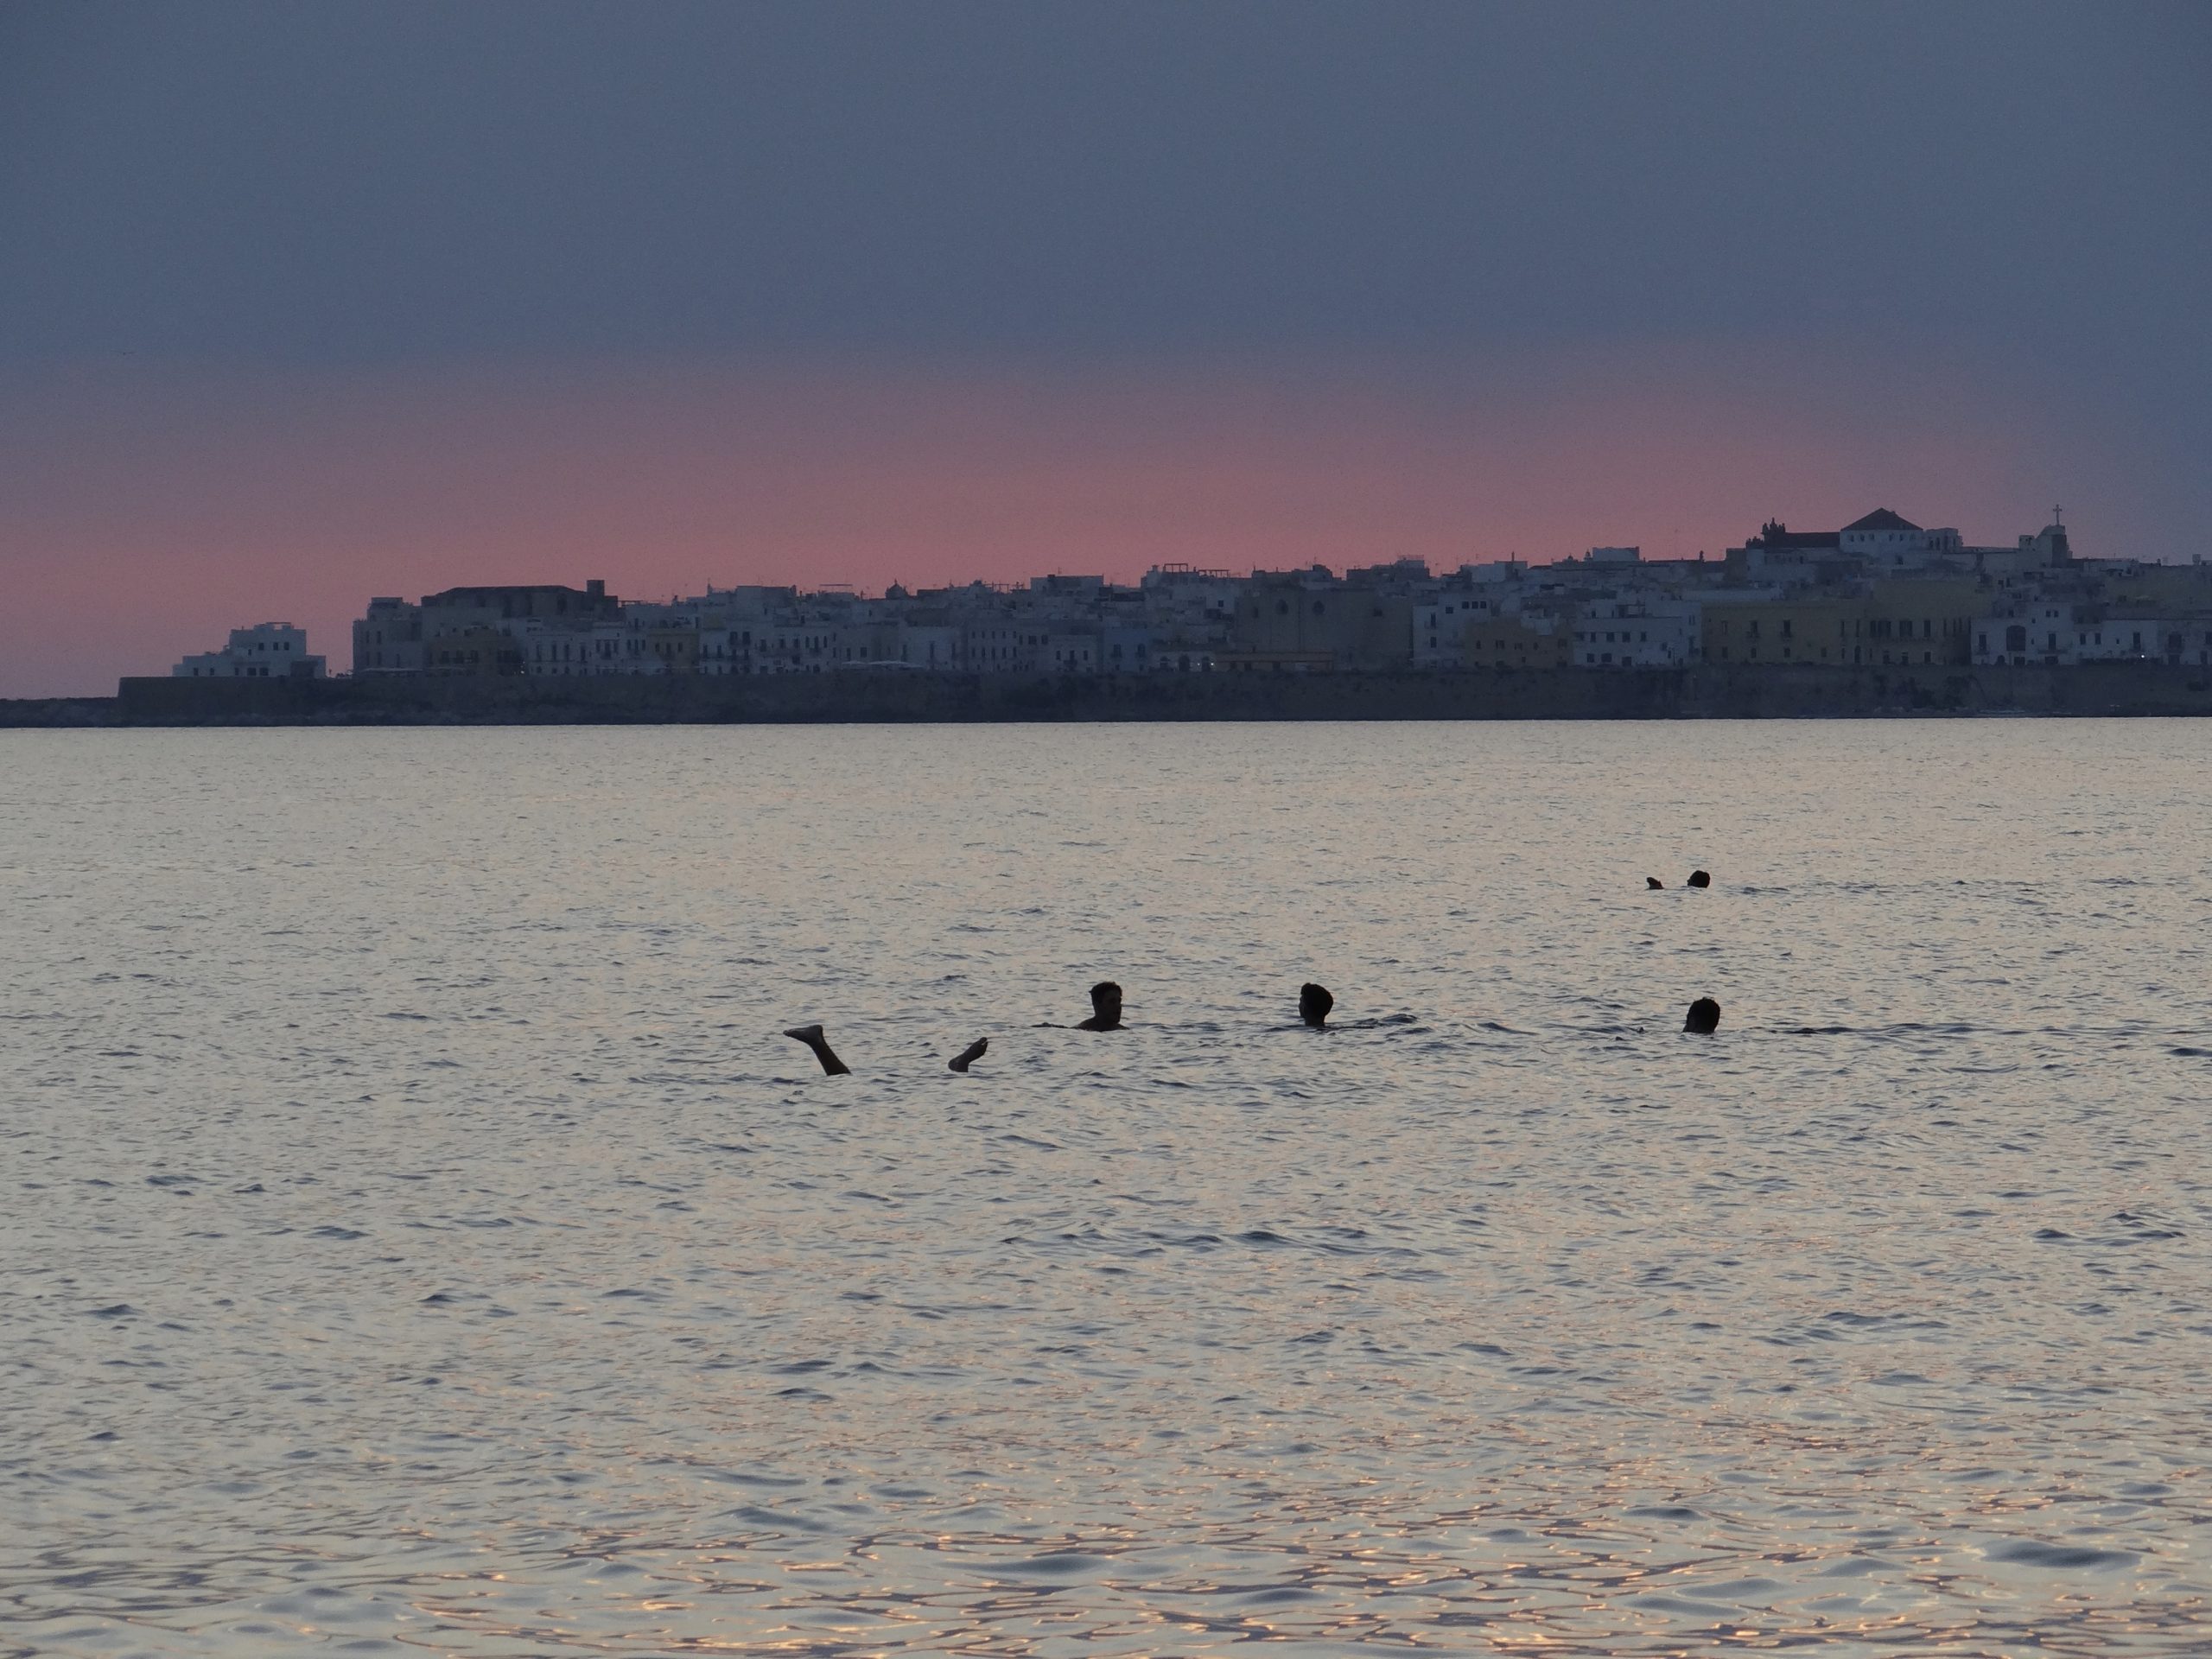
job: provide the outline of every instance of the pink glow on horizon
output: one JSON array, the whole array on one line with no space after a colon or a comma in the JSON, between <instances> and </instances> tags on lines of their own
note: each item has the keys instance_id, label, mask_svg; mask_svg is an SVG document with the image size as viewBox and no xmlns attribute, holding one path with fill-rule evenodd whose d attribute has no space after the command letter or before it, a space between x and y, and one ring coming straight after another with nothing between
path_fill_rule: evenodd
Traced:
<instances>
[{"instance_id":1,"label":"pink glow on horizon","mask_svg":"<svg viewBox=\"0 0 2212 1659\"><path fill-rule=\"evenodd\" d=\"M179 655L218 645L229 627L266 619L300 622L336 671L350 666L349 623L373 594L418 594L459 583L604 579L627 598L748 582L918 586L1068 570L1132 580L1155 562L1243 569L1427 557L1433 569L1514 554L1543 563L1599 543L1639 543L1651 556L1719 552L1770 515L1828 528L1880 505L1991 541L2036 528L2060 477L2048 433L1992 424L1986 411L2005 404L1868 372L1655 353L1638 364L1415 376L1339 365L1006 372L839 365L639 367L247 378L177 372L124 385L78 380L42 397L39 423L10 425L26 488L0 504L0 554L13 594L0 627L0 696L105 693L121 673L164 673Z\"/></svg>"}]
</instances>

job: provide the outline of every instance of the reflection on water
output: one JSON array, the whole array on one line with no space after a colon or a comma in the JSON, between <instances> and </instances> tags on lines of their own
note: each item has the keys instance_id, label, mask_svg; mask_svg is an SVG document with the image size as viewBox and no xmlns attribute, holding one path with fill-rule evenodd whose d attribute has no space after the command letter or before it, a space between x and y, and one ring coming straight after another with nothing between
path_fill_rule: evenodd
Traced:
<instances>
[{"instance_id":1,"label":"reflection on water","mask_svg":"<svg viewBox=\"0 0 2212 1659\"><path fill-rule=\"evenodd\" d=\"M1205 1654L1262 1637L1286 1649L1652 1655L1818 1643L1847 1655L2203 1652L2209 1263L2206 727L2060 723L0 734L1 1158L0 1652ZM1128 1032L1071 1032L1094 978L1128 988ZM827 1080L781 1027L818 1016L856 1075ZM1295 1026L1305 978L1335 990L1340 1031ZM1700 991L1727 1011L1714 1039L1678 1030ZM991 1052L966 1077L943 1060L979 1034Z\"/></svg>"}]
</instances>

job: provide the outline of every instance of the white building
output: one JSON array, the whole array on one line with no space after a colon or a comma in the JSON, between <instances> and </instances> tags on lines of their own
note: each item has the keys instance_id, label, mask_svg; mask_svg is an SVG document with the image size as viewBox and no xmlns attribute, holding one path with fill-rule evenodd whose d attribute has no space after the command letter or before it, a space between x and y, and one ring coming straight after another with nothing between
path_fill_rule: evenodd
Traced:
<instances>
[{"instance_id":1,"label":"white building","mask_svg":"<svg viewBox=\"0 0 2212 1659\"><path fill-rule=\"evenodd\" d=\"M1497 600L1493 595L1476 594L1468 588L1447 588L1417 600L1413 611L1413 660L1415 666L1425 668L1454 668L1461 666L1465 631L1471 623L1492 621L1498 613Z\"/></svg>"},{"instance_id":2,"label":"white building","mask_svg":"<svg viewBox=\"0 0 2212 1659\"><path fill-rule=\"evenodd\" d=\"M874 660L872 631L864 626L846 626L821 617L800 618L773 623L753 631L751 671L757 674L823 672L855 663Z\"/></svg>"},{"instance_id":3,"label":"white building","mask_svg":"<svg viewBox=\"0 0 2212 1659\"><path fill-rule=\"evenodd\" d=\"M963 625L959 632L958 665L973 672L1012 672L1035 666L1033 638L1030 630L1017 626L1009 620L994 618Z\"/></svg>"},{"instance_id":4,"label":"white building","mask_svg":"<svg viewBox=\"0 0 2212 1659\"><path fill-rule=\"evenodd\" d=\"M1098 671L1099 635L1086 632L1056 632L1049 635L1040 658L1040 667L1059 673L1091 674Z\"/></svg>"},{"instance_id":5,"label":"white building","mask_svg":"<svg viewBox=\"0 0 2212 1659\"><path fill-rule=\"evenodd\" d=\"M307 633L288 623L264 623L231 631L227 645L220 651L185 657L172 670L172 677L263 678L323 678L326 672L326 658L307 654Z\"/></svg>"},{"instance_id":6,"label":"white building","mask_svg":"<svg viewBox=\"0 0 2212 1659\"><path fill-rule=\"evenodd\" d=\"M390 672L421 672L426 665L421 607L397 597L372 597L366 615L353 623L354 676Z\"/></svg>"},{"instance_id":7,"label":"white building","mask_svg":"<svg viewBox=\"0 0 2212 1659\"><path fill-rule=\"evenodd\" d=\"M2038 600L2005 612L1975 619L1970 627L1971 661L1976 665L2036 664L2069 665L2082 660L2085 649L2102 658L2104 628L2078 619L2071 604Z\"/></svg>"},{"instance_id":8,"label":"white building","mask_svg":"<svg viewBox=\"0 0 2212 1659\"><path fill-rule=\"evenodd\" d=\"M2212 619L2105 616L2094 607L2082 613L2064 603L2037 600L2002 613L1975 619L1969 632L1974 664L2063 665L2099 662L2160 662L2196 666L2212 665Z\"/></svg>"},{"instance_id":9,"label":"white building","mask_svg":"<svg viewBox=\"0 0 2212 1659\"><path fill-rule=\"evenodd\" d=\"M1840 552L1859 557L1879 568L1897 569L1923 563L1930 550L1929 532L1889 509L1880 508L1845 526L1838 536Z\"/></svg>"},{"instance_id":10,"label":"white building","mask_svg":"<svg viewBox=\"0 0 2212 1659\"><path fill-rule=\"evenodd\" d=\"M534 619L510 629L521 644L524 673L533 676L566 677L606 675L631 671L631 633L620 621L582 621L569 626L554 626Z\"/></svg>"},{"instance_id":11,"label":"white building","mask_svg":"<svg viewBox=\"0 0 2212 1659\"><path fill-rule=\"evenodd\" d=\"M1225 569L1197 569L1183 563L1154 565L1141 579L1141 588L1148 618L1155 626L1200 626L1211 623L1226 624L1233 617L1245 582Z\"/></svg>"},{"instance_id":12,"label":"white building","mask_svg":"<svg viewBox=\"0 0 2212 1659\"><path fill-rule=\"evenodd\" d=\"M2161 661L2175 664L2212 665L2212 621L2167 618L2109 617L2078 630L2088 637L2077 646L2078 660Z\"/></svg>"},{"instance_id":13,"label":"white building","mask_svg":"<svg viewBox=\"0 0 2212 1659\"><path fill-rule=\"evenodd\" d=\"M950 624L907 622L883 630L885 642L881 660L927 670L949 671L956 664L959 652L962 630Z\"/></svg>"},{"instance_id":14,"label":"white building","mask_svg":"<svg viewBox=\"0 0 2212 1659\"><path fill-rule=\"evenodd\" d=\"M1582 607L1574 618L1570 662L1576 667L1651 669L1684 667L1695 659L1700 639L1701 607L1694 602L1679 600L1601 600Z\"/></svg>"},{"instance_id":15,"label":"white building","mask_svg":"<svg viewBox=\"0 0 2212 1659\"><path fill-rule=\"evenodd\" d=\"M1144 672L1154 667L1155 631L1145 626L1109 623L1102 626L1099 647L1103 671L1112 673Z\"/></svg>"}]
</instances>

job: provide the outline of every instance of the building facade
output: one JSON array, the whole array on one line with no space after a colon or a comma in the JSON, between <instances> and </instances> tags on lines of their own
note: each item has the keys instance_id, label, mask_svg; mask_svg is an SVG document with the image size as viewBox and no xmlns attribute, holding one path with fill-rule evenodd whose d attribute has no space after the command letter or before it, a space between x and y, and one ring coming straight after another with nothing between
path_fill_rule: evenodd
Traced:
<instances>
[{"instance_id":1,"label":"building facade","mask_svg":"<svg viewBox=\"0 0 2212 1659\"><path fill-rule=\"evenodd\" d=\"M171 677L282 679L319 679L326 677L326 658L307 653L307 633L288 623L269 622L231 631L226 645L219 651L187 656L172 668Z\"/></svg>"}]
</instances>

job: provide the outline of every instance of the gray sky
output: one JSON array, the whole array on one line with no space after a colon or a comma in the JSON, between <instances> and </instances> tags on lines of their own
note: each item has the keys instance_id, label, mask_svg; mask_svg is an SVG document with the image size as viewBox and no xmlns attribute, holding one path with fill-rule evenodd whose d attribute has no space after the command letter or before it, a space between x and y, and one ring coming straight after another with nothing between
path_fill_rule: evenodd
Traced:
<instances>
[{"instance_id":1,"label":"gray sky","mask_svg":"<svg viewBox=\"0 0 2212 1659\"><path fill-rule=\"evenodd\" d=\"M11 360L141 353L283 362L798 349L1108 353L1259 349L1488 350L1552 339L1805 336L2041 358L2128 376L2141 395L2201 414L2212 207L2212 6L1988 4L1160 3L669 4L68 3L1 12L0 337Z\"/></svg>"}]
</instances>

